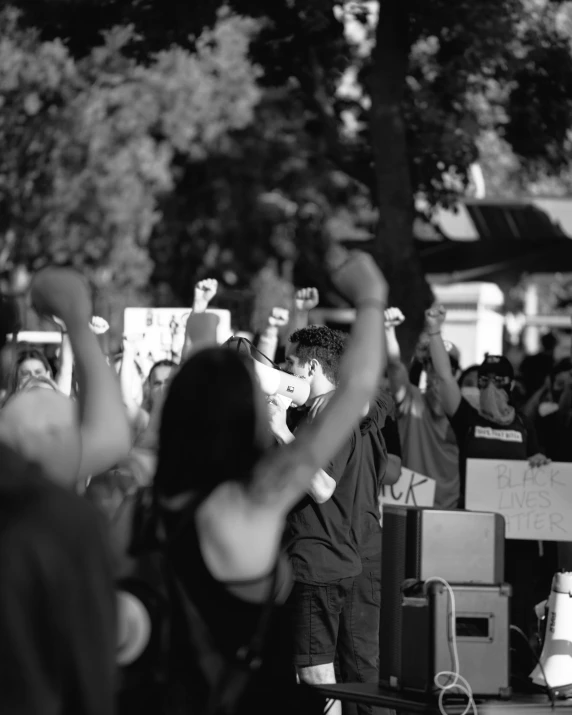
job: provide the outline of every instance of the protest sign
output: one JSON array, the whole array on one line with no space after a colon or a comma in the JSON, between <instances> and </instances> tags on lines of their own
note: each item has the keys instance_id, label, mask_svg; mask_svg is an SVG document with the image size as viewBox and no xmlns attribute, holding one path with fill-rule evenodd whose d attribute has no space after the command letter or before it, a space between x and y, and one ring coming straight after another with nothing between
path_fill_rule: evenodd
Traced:
<instances>
[{"instance_id":1,"label":"protest sign","mask_svg":"<svg viewBox=\"0 0 572 715\"><path fill-rule=\"evenodd\" d=\"M421 475L406 468L402 468L400 478L391 486L382 486L379 498L380 510L382 510L383 504L400 504L406 506L432 507L434 503L435 489L435 481L427 477Z\"/></svg>"},{"instance_id":2,"label":"protest sign","mask_svg":"<svg viewBox=\"0 0 572 715\"><path fill-rule=\"evenodd\" d=\"M156 361L167 359L176 361L180 359L184 341L186 322L191 312L189 308L126 308L124 314L124 335L135 347L137 360L146 373ZM225 342L231 335L230 311L226 310L208 309L207 312L217 315L219 322L217 330L217 340L219 344Z\"/></svg>"},{"instance_id":3,"label":"protest sign","mask_svg":"<svg viewBox=\"0 0 572 715\"><path fill-rule=\"evenodd\" d=\"M496 512L506 519L506 538L554 541L572 541L572 463L551 463L540 468L531 467L527 461L491 460L467 460L466 508L470 510Z\"/></svg>"}]
</instances>

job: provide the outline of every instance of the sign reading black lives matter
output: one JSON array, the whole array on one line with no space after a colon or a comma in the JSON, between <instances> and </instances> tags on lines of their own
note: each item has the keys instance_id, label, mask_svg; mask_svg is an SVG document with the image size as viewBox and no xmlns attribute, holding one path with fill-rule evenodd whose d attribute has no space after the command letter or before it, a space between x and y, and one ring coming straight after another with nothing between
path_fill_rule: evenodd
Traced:
<instances>
[{"instance_id":1,"label":"sign reading black lives matter","mask_svg":"<svg viewBox=\"0 0 572 715\"><path fill-rule=\"evenodd\" d=\"M572 463L553 463L537 468L524 461L467 460L466 505L467 510L497 512L506 519L506 538L548 541L572 541Z\"/></svg>"}]
</instances>

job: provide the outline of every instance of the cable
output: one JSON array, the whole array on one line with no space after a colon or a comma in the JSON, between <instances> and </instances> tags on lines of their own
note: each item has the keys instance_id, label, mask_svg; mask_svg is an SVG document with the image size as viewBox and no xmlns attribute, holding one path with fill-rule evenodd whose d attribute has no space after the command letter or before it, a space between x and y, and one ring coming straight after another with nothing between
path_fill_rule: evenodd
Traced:
<instances>
[{"instance_id":1,"label":"cable","mask_svg":"<svg viewBox=\"0 0 572 715\"><path fill-rule=\"evenodd\" d=\"M519 634L526 643L528 648L532 654L535 661L542 673L546 684L545 688L551 703L551 707L555 708L555 696L554 689L549 686L544 667L539 657L532 647L529 640L523 630L517 626L511 624L509 629Z\"/></svg>"},{"instance_id":2,"label":"cable","mask_svg":"<svg viewBox=\"0 0 572 715\"><path fill-rule=\"evenodd\" d=\"M457 645L456 628L456 613L454 592L448 582L444 579L440 577L431 577L425 581L425 585L434 582L442 583L447 590L450 602L451 639L452 643L453 659L453 671L441 671L434 676L434 684L439 690L438 704L441 715L448 715L444 703L445 695L452 690L457 690L468 698L467 706L461 715L465 715L472 711L474 715L478 715L477 707L475 702L470 684L459 672L459 661ZM442 683L441 680L444 677L453 682Z\"/></svg>"}]
</instances>

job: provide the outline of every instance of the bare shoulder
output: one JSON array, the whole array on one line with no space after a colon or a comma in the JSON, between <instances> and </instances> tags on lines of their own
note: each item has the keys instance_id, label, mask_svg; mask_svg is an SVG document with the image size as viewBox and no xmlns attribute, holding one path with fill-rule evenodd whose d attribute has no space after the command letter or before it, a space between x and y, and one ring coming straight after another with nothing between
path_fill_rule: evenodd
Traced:
<instances>
[{"instance_id":1,"label":"bare shoulder","mask_svg":"<svg viewBox=\"0 0 572 715\"><path fill-rule=\"evenodd\" d=\"M221 581L255 579L265 575L273 568L279 549L284 520L283 516L275 509L270 509L252 499L249 488L235 482L226 482L216 489L197 510L197 530L202 554L206 565L213 576Z\"/></svg>"}]
</instances>

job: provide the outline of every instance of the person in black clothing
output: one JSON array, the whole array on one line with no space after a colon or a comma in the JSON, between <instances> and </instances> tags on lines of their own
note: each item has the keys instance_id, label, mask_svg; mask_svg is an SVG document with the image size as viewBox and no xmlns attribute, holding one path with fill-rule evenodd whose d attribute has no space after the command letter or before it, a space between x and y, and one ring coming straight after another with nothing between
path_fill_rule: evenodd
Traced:
<instances>
[{"instance_id":1,"label":"person in black clothing","mask_svg":"<svg viewBox=\"0 0 572 715\"><path fill-rule=\"evenodd\" d=\"M528 460L531 466L542 466L550 461L539 451L536 434L532 422L516 412L509 399L514 377L512 365L504 356L488 355L479 368L478 383L480 397L478 410L472 407L463 396L452 372L441 334L441 328L446 316L444 308L435 308L426 312L426 325L429 336L432 359L442 383L441 390L444 408L454 430L459 444L462 502L464 506L467 459L481 459ZM534 609L538 594L550 587L550 573L547 584L546 572L551 571L543 557L539 542L511 539L505 543L505 578L513 586L512 611L512 622L532 637L536 623ZM525 663L520 674L526 676L530 663Z\"/></svg>"},{"instance_id":2,"label":"person in black clothing","mask_svg":"<svg viewBox=\"0 0 572 715\"><path fill-rule=\"evenodd\" d=\"M373 396L383 364L382 343L383 307L388 289L373 260L360 253L337 270L334 277L339 289L356 305L357 315L350 343L341 362L337 395L313 423L300 429L291 445L272 448L267 410L276 407L271 397L264 401L247 358L225 348L206 348L195 353L180 369L168 390L160 425L158 465L154 485L155 499L167 530L169 564L187 599L194 603L211 632L214 642L230 661L236 658L236 652L250 641L277 572L278 576L277 602L283 603L289 588L288 569L279 555L286 514L307 494L319 499L323 485L322 470L352 433L351 423L358 421L361 408ZM267 635L262 666L238 704L237 713L291 712L297 708L290 687L295 682L288 612L278 606ZM210 691L199 676L198 657L187 638L181 612L175 608L169 693L175 712L200 712Z\"/></svg>"}]
</instances>

